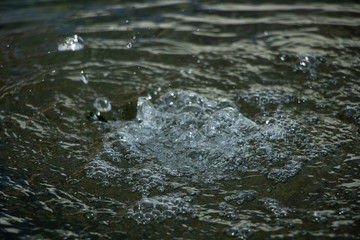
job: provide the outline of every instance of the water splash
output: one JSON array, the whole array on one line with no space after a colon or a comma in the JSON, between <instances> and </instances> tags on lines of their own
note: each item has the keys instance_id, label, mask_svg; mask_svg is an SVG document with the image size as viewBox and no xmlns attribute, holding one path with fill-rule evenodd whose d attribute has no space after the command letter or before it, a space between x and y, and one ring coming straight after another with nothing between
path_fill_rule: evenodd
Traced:
<instances>
[{"instance_id":1,"label":"water splash","mask_svg":"<svg viewBox=\"0 0 360 240\"><path fill-rule=\"evenodd\" d=\"M212 183L240 177L249 170L258 171L276 182L284 182L299 173L311 154L309 139L299 123L283 114L274 115L270 121L264 121L263 125L254 122L242 115L236 105L229 101L211 101L204 97L195 93L180 90L176 90L164 95L153 102L150 97L140 97L137 104L138 112L134 121L121 121L109 123L109 127L114 129L104 137L104 149L87 167L87 177L99 179L104 183L109 184L110 179L117 179L129 185L131 191L138 191L147 197L153 190L162 193L174 184L166 180L170 177L180 179L185 177L189 183ZM248 193L233 197L240 203L254 199L255 195Z\"/></svg>"},{"instance_id":2,"label":"water splash","mask_svg":"<svg viewBox=\"0 0 360 240\"><path fill-rule=\"evenodd\" d=\"M75 34L73 37L69 37L65 38L63 42L58 45L58 50L61 51L78 51L83 49L84 47L84 40L79 36Z\"/></svg>"}]
</instances>

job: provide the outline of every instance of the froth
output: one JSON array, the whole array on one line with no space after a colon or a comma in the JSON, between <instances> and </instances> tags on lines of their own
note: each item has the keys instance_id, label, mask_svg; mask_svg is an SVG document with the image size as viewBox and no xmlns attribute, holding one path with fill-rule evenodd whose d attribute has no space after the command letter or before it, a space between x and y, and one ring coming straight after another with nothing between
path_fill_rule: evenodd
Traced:
<instances>
[{"instance_id":1,"label":"froth","mask_svg":"<svg viewBox=\"0 0 360 240\"><path fill-rule=\"evenodd\" d=\"M189 204L179 197L170 197L164 196L162 197L148 198L144 198L136 204L134 208L129 210L127 214L127 218L132 218L140 224L145 224L152 221L161 222L167 219L175 218L178 214L188 214L193 212Z\"/></svg>"},{"instance_id":2,"label":"froth","mask_svg":"<svg viewBox=\"0 0 360 240\"><path fill-rule=\"evenodd\" d=\"M295 175L301 170L308 157L306 152L308 139L300 124L284 114L275 114L261 125L245 117L239 110L237 105L229 101L212 101L195 93L181 90L174 90L153 101L150 97L141 97L138 101L136 118L132 121L120 121L109 123L112 130L104 137L104 150L87 166L87 173L89 177L99 179L106 184L111 179L117 179L117 182L125 183L131 190L140 192L147 197L151 191L164 192L173 182L168 178L177 178L180 182L189 181L209 183L214 181L230 179L234 176L239 177L249 169L265 174L268 178L280 183Z\"/></svg>"}]
</instances>

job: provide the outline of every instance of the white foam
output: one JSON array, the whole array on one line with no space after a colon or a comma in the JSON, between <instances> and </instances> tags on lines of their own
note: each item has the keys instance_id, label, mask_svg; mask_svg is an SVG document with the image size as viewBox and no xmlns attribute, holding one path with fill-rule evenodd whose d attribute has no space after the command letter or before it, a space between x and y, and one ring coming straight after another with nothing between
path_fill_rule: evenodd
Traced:
<instances>
[{"instance_id":1,"label":"white foam","mask_svg":"<svg viewBox=\"0 0 360 240\"><path fill-rule=\"evenodd\" d=\"M83 49L84 47L84 40L79 36L75 34L74 36L65 38L58 46L58 50L61 51L78 51Z\"/></svg>"},{"instance_id":2,"label":"white foam","mask_svg":"<svg viewBox=\"0 0 360 240\"><path fill-rule=\"evenodd\" d=\"M217 179L230 179L234 175L238 177L249 169L261 172L277 182L283 182L297 174L302 168L308 157L298 146L307 144L306 136L300 125L294 120L283 114L275 114L270 121L264 121L263 125L257 124L241 114L237 106L229 101L211 101L206 98L195 93L179 90L174 90L154 101L148 97L139 98L137 106L138 110L136 118L132 121L121 121L109 123L113 130L104 137L104 149L88 167L88 176L110 178L116 176L132 186L132 190L148 195L153 188L161 192L170 185L166 178L170 176L180 178L187 175L188 181L201 181L210 183ZM102 170L104 174L100 174Z\"/></svg>"}]
</instances>

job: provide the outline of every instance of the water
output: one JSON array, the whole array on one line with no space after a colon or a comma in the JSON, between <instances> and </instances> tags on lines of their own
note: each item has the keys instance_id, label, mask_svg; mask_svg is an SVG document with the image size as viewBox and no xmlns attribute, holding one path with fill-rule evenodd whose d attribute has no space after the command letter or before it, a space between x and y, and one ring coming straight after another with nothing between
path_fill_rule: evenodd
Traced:
<instances>
[{"instance_id":1,"label":"water","mask_svg":"<svg viewBox=\"0 0 360 240\"><path fill-rule=\"evenodd\" d=\"M330 1L304 1L295 3L288 1L199 1L173 1L34 1L0 2L0 239L7 239L321 239L359 239L360 211L359 146L360 102L359 42L360 6L357 1L334 2Z\"/></svg>"},{"instance_id":2,"label":"water","mask_svg":"<svg viewBox=\"0 0 360 240\"><path fill-rule=\"evenodd\" d=\"M59 42L58 49L60 51L78 51L83 49L84 47L84 43L83 45L84 40L80 37L75 34L73 37L68 37L64 39L65 40L60 43Z\"/></svg>"},{"instance_id":3,"label":"water","mask_svg":"<svg viewBox=\"0 0 360 240\"><path fill-rule=\"evenodd\" d=\"M102 112L106 112L111 111L111 103L105 98L96 98L93 105L97 110L99 113Z\"/></svg>"}]
</instances>

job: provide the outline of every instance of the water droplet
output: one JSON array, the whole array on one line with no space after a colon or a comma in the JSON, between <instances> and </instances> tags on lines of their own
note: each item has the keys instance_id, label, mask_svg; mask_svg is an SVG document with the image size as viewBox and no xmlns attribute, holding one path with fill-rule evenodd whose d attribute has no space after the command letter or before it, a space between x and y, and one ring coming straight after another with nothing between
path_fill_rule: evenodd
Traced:
<instances>
[{"instance_id":1,"label":"water droplet","mask_svg":"<svg viewBox=\"0 0 360 240\"><path fill-rule=\"evenodd\" d=\"M81 71L81 80L82 80L84 84L88 84L88 82L89 78L87 74L84 73L84 71Z\"/></svg>"},{"instance_id":2,"label":"water droplet","mask_svg":"<svg viewBox=\"0 0 360 240\"><path fill-rule=\"evenodd\" d=\"M126 47L129 49L132 48L132 44L133 43L129 42Z\"/></svg>"},{"instance_id":3,"label":"water droplet","mask_svg":"<svg viewBox=\"0 0 360 240\"><path fill-rule=\"evenodd\" d=\"M69 37L65 38L63 42L58 45L58 50L61 51L75 51L82 50L84 47L84 40L79 36L75 34L73 37Z\"/></svg>"},{"instance_id":4,"label":"water droplet","mask_svg":"<svg viewBox=\"0 0 360 240\"><path fill-rule=\"evenodd\" d=\"M96 111L103 112L107 112L111 110L111 106L110 101L105 98L96 98L94 103L93 106L98 110Z\"/></svg>"}]
</instances>

